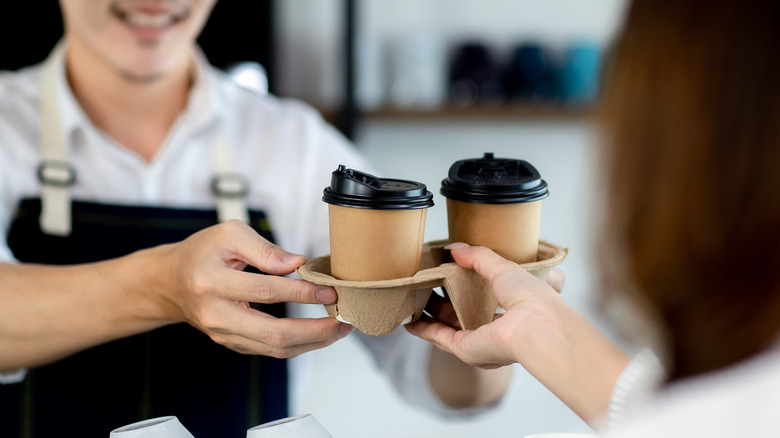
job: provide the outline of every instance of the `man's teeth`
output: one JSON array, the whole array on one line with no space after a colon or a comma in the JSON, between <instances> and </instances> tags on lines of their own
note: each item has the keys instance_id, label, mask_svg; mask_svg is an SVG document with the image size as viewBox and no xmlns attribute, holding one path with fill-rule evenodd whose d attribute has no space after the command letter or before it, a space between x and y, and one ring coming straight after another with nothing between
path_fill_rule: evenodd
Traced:
<instances>
[{"instance_id":1,"label":"man's teeth","mask_svg":"<svg viewBox=\"0 0 780 438\"><path fill-rule=\"evenodd\" d=\"M129 13L124 17L129 23L140 26L151 27L161 27L169 25L174 21L172 16L167 14L158 14L154 15L141 13Z\"/></svg>"}]
</instances>

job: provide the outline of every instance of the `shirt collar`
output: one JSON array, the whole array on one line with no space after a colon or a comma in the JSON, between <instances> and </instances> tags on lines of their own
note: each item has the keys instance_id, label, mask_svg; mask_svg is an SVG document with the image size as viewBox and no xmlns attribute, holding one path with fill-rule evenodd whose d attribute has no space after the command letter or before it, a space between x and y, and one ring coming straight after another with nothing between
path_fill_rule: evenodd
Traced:
<instances>
[{"instance_id":1,"label":"shirt collar","mask_svg":"<svg viewBox=\"0 0 780 438\"><path fill-rule=\"evenodd\" d=\"M193 84L188 97L187 105L179 118L186 120L186 124L193 128L208 126L218 122L225 106L211 68L205 56L200 48L196 47L194 58L194 65ZM65 55L67 43L62 39L55 47L44 63L44 69L54 69L53 77L54 81L55 96L42 96L42 98L54 98L58 107L63 137L69 140L76 130L83 130L88 127L93 130L95 129L91 122L76 99L68 83L65 68Z\"/></svg>"},{"instance_id":2,"label":"shirt collar","mask_svg":"<svg viewBox=\"0 0 780 438\"><path fill-rule=\"evenodd\" d=\"M194 53L194 66L193 85L189 94L187 106L181 117L186 117L189 126L204 126L219 122L223 114L226 107L225 103L216 79L214 69L209 64L205 55L200 48L196 46Z\"/></svg>"},{"instance_id":3,"label":"shirt collar","mask_svg":"<svg viewBox=\"0 0 780 438\"><path fill-rule=\"evenodd\" d=\"M61 127L64 138L69 138L74 131L89 124L89 120L73 94L66 77L64 57L66 48L66 44L62 39L55 47L45 62L44 67L44 80L49 80L53 78L55 94L52 96L41 96L42 99L55 99L55 104L58 109L57 113L60 118ZM53 69L53 74L48 72ZM46 86L41 88L45 90ZM52 121L44 121L50 123Z\"/></svg>"}]
</instances>

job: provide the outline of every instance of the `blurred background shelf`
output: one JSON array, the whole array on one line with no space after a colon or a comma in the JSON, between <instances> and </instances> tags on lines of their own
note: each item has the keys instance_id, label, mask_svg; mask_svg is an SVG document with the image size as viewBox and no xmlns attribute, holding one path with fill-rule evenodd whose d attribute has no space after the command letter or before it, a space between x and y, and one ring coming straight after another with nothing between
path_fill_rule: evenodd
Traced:
<instances>
[{"instance_id":1,"label":"blurred background shelf","mask_svg":"<svg viewBox=\"0 0 780 438\"><path fill-rule=\"evenodd\" d=\"M396 122L400 123L417 122L425 123L453 120L468 122L509 122L514 121L523 122L527 121L550 122L573 122L588 121L595 116L596 110L591 106L579 106L540 104L503 104L492 105L461 107L450 105L439 108L405 108L390 106L385 106L368 110L361 110L355 117L354 121L383 122ZM337 110L324 108L317 109L328 122L337 124L341 113Z\"/></svg>"},{"instance_id":2,"label":"blurred background shelf","mask_svg":"<svg viewBox=\"0 0 780 438\"><path fill-rule=\"evenodd\" d=\"M439 2L422 8L415 2L408 2L406 12L398 12L375 1L343 0L338 6L338 35L333 52L340 61L334 79L340 86L329 104L307 98L348 138L357 142L361 123L378 121L411 122L431 122L452 120L477 121L539 120L544 121L578 121L589 117L597 100L604 42L580 32L564 32L558 37L544 36L542 32L517 33L508 29L530 25L512 20L504 34L492 35L471 30L471 18L492 10L493 19L479 25L482 29L494 27L497 10L510 15L521 10L505 2L493 2L493 8L477 7L478 2ZM413 24L407 22L409 15L428 16ZM315 65L301 66L300 70L315 70ZM446 24L438 29L431 23Z\"/></svg>"},{"instance_id":3,"label":"blurred background shelf","mask_svg":"<svg viewBox=\"0 0 780 438\"><path fill-rule=\"evenodd\" d=\"M507 104L461 107L451 105L435 108L384 106L368 110L361 110L354 117L354 122L390 122L409 123L418 122L422 123L454 121L471 122L523 122L527 121L548 122L577 122L591 120L595 115L596 109L591 106L579 106L527 103L529 104ZM337 110L324 108L317 109L329 123L338 124L341 113Z\"/></svg>"},{"instance_id":4,"label":"blurred background shelf","mask_svg":"<svg viewBox=\"0 0 780 438\"><path fill-rule=\"evenodd\" d=\"M498 105L472 106L467 107L449 106L438 108L416 108L382 107L362 112L362 117L374 120L406 120L411 119L427 121L450 119L483 121L484 120L543 120L547 119L558 120L577 120L590 118L594 111L591 107L541 104L502 104Z\"/></svg>"}]
</instances>

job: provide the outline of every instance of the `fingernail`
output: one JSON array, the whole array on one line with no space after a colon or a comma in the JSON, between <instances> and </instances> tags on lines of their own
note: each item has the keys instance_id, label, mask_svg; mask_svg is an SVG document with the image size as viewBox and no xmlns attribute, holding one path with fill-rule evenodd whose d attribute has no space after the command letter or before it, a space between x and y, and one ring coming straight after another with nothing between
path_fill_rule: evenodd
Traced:
<instances>
[{"instance_id":1,"label":"fingernail","mask_svg":"<svg viewBox=\"0 0 780 438\"><path fill-rule=\"evenodd\" d=\"M338 332L340 337L344 337L346 336L354 330L354 327L350 324L345 323L341 323L338 329Z\"/></svg>"},{"instance_id":2,"label":"fingernail","mask_svg":"<svg viewBox=\"0 0 780 438\"><path fill-rule=\"evenodd\" d=\"M335 302L337 298L336 292L329 288L324 288L316 291L315 295L318 301L325 304L330 304Z\"/></svg>"},{"instance_id":3,"label":"fingernail","mask_svg":"<svg viewBox=\"0 0 780 438\"><path fill-rule=\"evenodd\" d=\"M444 249L452 250L453 249L465 249L470 247L471 246L467 244L462 242L454 242L445 246Z\"/></svg>"},{"instance_id":4,"label":"fingernail","mask_svg":"<svg viewBox=\"0 0 780 438\"><path fill-rule=\"evenodd\" d=\"M281 258L282 262L288 265L293 265L297 266L302 264L300 261L301 257L305 257L297 254L287 253Z\"/></svg>"}]
</instances>

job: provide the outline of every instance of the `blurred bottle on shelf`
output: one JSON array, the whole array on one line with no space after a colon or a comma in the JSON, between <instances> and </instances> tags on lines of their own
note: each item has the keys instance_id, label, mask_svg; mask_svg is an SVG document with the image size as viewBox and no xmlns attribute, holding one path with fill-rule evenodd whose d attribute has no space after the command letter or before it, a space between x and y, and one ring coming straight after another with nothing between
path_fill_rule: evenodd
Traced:
<instances>
[{"instance_id":1,"label":"blurred bottle on shelf","mask_svg":"<svg viewBox=\"0 0 780 438\"><path fill-rule=\"evenodd\" d=\"M357 41L357 79L356 98L360 109L370 111L386 106L404 109L438 109L448 104L455 107L492 106L509 103L524 106L586 106L594 104L599 94L602 66L602 51L600 46L593 43L578 41L555 47L550 44L530 40L517 43L504 54L486 42L475 40L462 41L451 46L448 57L443 37L427 32L410 32L392 38L382 39L375 35L361 35Z\"/></svg>"},{"instance_id":2,"label":"blurred bottle on shelf","mask_svg":"<svg viewBox=\"0 0 780 438\"><path fill-rule=\"evenodd\" d=\"M594 104L598 96L600 89L602 66L602 51L597 44L586 42L575 42L568 47L560 70L560 74L564 99L569 105L584 106Z\"/></svg>"},{"instance_id":3,"label":"blurred bottle on shelf","mask_svg":"<svg viewBox=\"0 0 780 438\"><path fill-rule=\"evenodd\" d=\"M466 42L455 47L450 63L448 84L450 101L453 105L463 107L478 104L492 104L501 103L504 99L504 94L501 86L499 65L490 49L486 44L479 42Z\"/></svg>"},{"instance_id":4,"label":"blurred bottle on shelf","mask_svg":"<svg viewBox=\"0 0 780 438\"><path fill-rule=\"evenodd\" d=\"M539 43L527 42L516 46L513 50L503 71L502 79L505 94L510 102L523 103L537 103L558 102L561 98L561 88L556 65L551 50Z\"/></svg>"}]
</instances>

